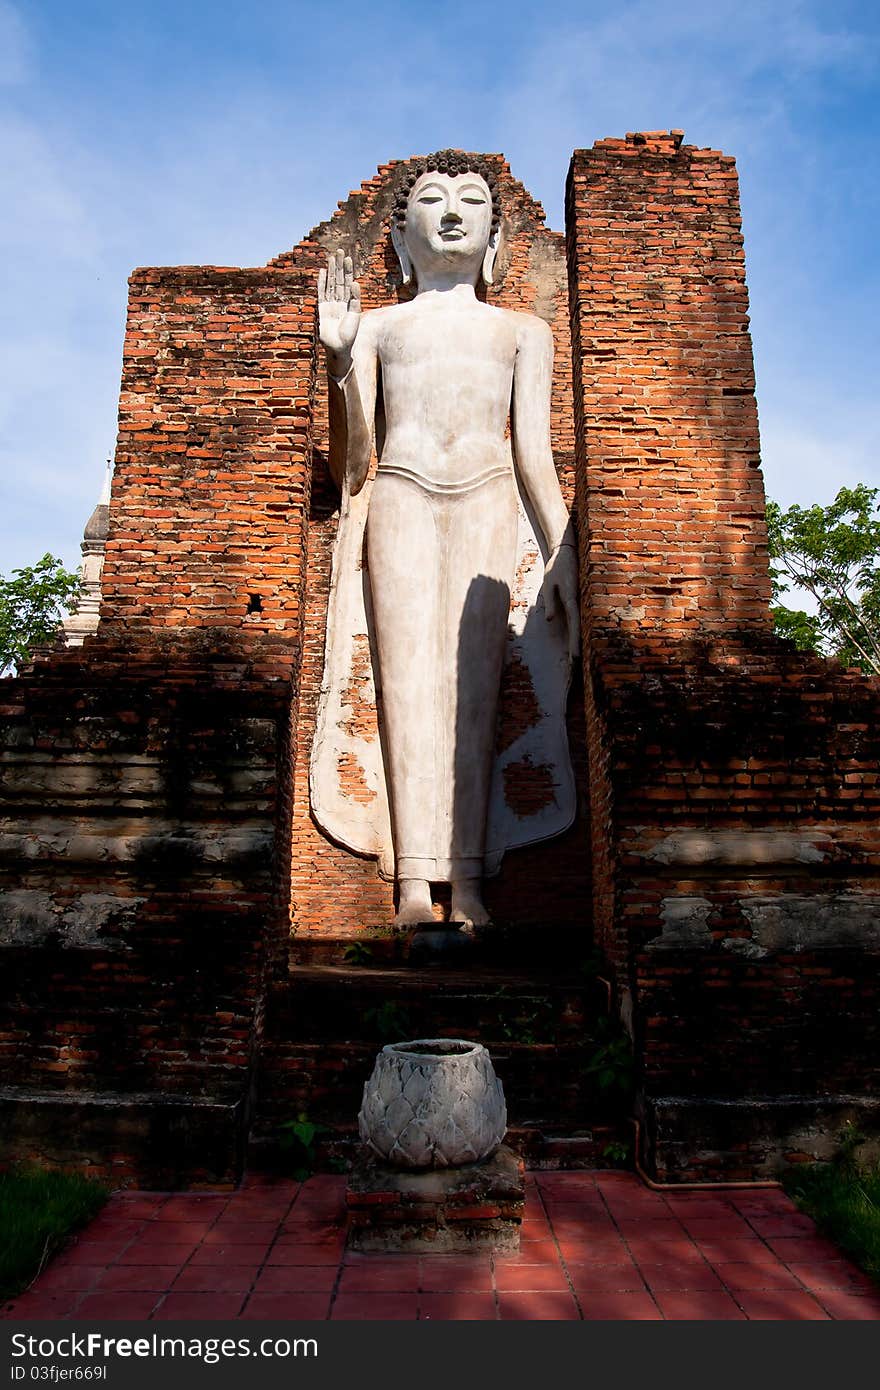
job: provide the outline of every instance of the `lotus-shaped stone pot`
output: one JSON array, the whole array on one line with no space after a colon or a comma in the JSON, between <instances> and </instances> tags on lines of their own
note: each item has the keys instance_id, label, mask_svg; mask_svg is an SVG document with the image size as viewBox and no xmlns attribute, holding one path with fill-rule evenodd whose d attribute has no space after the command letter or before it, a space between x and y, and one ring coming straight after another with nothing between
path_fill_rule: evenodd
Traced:
<instances>
[{"instance_id":1,"label":"lotus-shaped stone pot","mask_svg":"<svg viewBox=\"0 0 880 1390\"><path fill-rule=\"evenodd\" d=\"M359 1118L359 1134L365 1145L386 1162L405 1169L445 1168L478 1162L494 1153L506 1134L507 1116L503 1090L485 1046L468 1040L443 1038L408 1041L386 1045L377 1057L374 1069L365 1086Z\"/></svg>"}]
</instances>

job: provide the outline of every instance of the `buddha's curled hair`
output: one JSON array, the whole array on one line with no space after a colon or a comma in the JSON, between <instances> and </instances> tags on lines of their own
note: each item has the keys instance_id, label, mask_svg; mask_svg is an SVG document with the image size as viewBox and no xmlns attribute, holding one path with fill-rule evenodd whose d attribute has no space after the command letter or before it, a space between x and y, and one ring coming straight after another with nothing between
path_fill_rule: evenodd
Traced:
<instances>
[{"instance_id":1,"label":"buddha's curled hair","mask_svg":"<svg viewBox=\"0 0 880 1390\"><path fill-rule=\"evenodd\" d=\"M408 199L415 184L422 175L433 171L456 176L468 173L475 173L485 181L490 191L492 202L492 233L496 231L500 223L501 208L497 177L492 167L484 157L477 154L453 149L439 151L417 160L408 166L406 173L398 185L392 215L393 222L402 228L405 222Z\"/></svg>"}]
</instances>

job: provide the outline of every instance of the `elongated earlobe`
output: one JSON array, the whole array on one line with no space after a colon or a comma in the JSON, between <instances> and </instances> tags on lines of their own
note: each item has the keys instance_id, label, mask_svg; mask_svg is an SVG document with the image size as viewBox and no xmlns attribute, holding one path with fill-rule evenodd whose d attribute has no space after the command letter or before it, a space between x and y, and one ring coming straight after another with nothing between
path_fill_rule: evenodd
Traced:
<instances>
[{"instance_id":1,"label":"elongated earlobe","mask_svg":"<svg viewBox=\"0 0 880 1390\"><path fill-rule=\"evenodd\" d=\"M484 284L489 285L493 283L495 266L500 240L500 227L492 235L487 246L482 265L482 276Z\"/></svg>"},{"instance_id":2,"label":"elongated earlobe","mask_svg":"<svg viewBox=\"0 0 880 1390\"><path fill-rule=\"evenodd\" d=\"M413 269L412 262L406 247L402 228L395 221L391 228L391 235L392 243L400 265L404 285L409 284L413 277Z\"/></svg>"}]
</instances>

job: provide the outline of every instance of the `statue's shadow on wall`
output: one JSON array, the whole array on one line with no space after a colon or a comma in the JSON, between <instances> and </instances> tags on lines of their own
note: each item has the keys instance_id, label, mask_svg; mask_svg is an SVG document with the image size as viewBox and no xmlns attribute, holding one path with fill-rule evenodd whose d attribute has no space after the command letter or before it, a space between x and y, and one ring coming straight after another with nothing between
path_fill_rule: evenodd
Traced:
<instances>
[{"instance_id":1,"label":"statue's shadow on wall","mask_svg":"<svg viewBox=\"0 0 880 1390\"><path fill-rule=\"evenodd\" d=\"M511 588L503 581L481 574L471 578L459 618L454 666L446 677L439 673L437 684L443 709L412 709L413 720L436 722L436 739L449 747L446 759L438 760L436 794L441 843L436 854L465 860L484 857L487 827L491 818L490 798L499 794L497 782L493 792L493 772L501 731L505 659L514 633L510 623ZM527 763L523 769L530 784L519 791L530 812L555 804L558 788L552 768ZM363 566L365 608L375 675L379 733L385 770L390 767L381 675L376 662L377 647L373 609L370 597L368 565ZM508 691L509 708L504 711L504 724L525 726L538 710L533 692L525 702L521 690ZM548 622L542 597L529 611L519 635L519 644L528 648L531 629ZM432 881L432 899L446 908L450 899L448 883ZM398 828L395 824L393 788L388 787L393 839L398 844ZM412 661L426 660L425 649L412 652ZM561 613L551 621L565 623Z\"/></svg>"}]
</instances>

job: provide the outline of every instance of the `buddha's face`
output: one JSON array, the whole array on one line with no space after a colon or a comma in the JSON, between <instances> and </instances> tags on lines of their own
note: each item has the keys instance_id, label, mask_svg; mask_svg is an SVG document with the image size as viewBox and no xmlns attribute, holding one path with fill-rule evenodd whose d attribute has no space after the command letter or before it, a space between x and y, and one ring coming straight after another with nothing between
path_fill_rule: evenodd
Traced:
<instances>
[{"instance_id":1,"label":"buddha's face","mask_svg":"<svg viewBox=\"0 0 880 1390\"><path fill-rule=\"evenodd\" d=\"M473 283L476 279L490 239L492 220L492 196L485 179L474 173L454 175L430 171L420 177L408 197L404 235L404 241L418 279L424 278L425 272L439 268L456 269Z\"/></svg>"}]
</instances>

